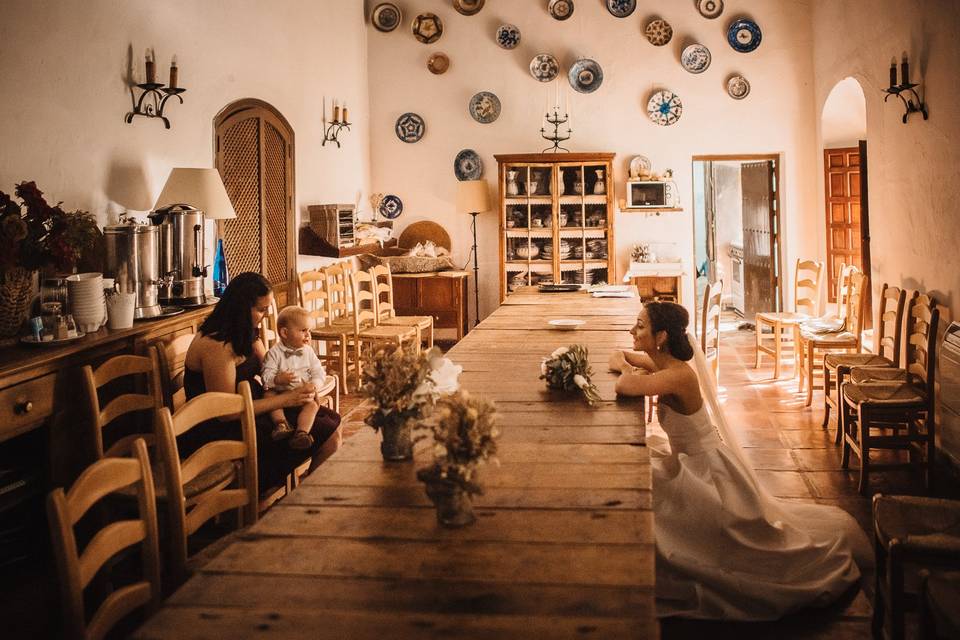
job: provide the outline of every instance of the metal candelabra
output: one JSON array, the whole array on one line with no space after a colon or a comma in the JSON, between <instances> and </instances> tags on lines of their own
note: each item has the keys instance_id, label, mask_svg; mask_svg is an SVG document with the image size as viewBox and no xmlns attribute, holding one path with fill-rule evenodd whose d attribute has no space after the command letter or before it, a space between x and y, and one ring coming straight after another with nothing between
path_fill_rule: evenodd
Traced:
<instances>
[{"instance_id":1,"label":"metal candelabra","mask_svg":"<svg viewBox=\"0 0 960 640\"><path fill-rule=\"evenodd\" d=\"M171 126L169 120L164 114L164 108L168 100L172 97L176 97L182 105L183 101L181 94L187 90L181 87L165 86L161 83L153 82L147 82L134 85L142 91L132 110L126 114L125 121L130 124L135 116L142 116L150 118L161 118L167 130Z\"/></svg>"},{"instance_id":2,"label":"metal candelabra","mask_svg":"<svg viewBox=\"0 0 960 640\"><path fill-rule=\"evenodd\" d=\"M543 150L541 153L561 151L569 152L569 149L562 147L559 143L570 139L572 131L568 125L566 136L562 136L559 132L560 126L568 122L570 116L566 113L561 117L556 107L551 114L546 112L545 117L546 122L553 125L554 130L552 134L548 133L544 127L541 127L540 132L543 138L553 143L553 146Z\"/></svg>"},{"instance_id":3,"label":"metal candelabra","mask_svg":"<svg viewBox=\"0 0 960 640\"><path fill-rule=\"evenodd\" d=\"M341 146L338 138L342 130L345 129L350 130L351 123L344 121L335 120L326 125L324 133L324 139L321 146L325 146L326 142L334 142L338 148Z\"/></svg>"}]
</instances>

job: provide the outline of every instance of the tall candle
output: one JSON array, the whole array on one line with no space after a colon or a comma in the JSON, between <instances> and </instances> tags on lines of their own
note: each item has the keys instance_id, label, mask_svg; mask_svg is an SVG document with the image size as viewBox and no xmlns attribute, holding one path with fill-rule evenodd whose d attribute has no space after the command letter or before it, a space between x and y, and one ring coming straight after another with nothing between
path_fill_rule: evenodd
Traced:
<instances>
[{"instance_id":1,"label":"tall candle","mask_svg":"<svg viewBox=\"0 0 960 640\"><path fill-rule=\"evenodd\" d=\"M155 67L154 62L152 58L152 51L148 48L145 54L146 82L147 83L155 83Z\"/></svg>"},{"instance_id":2,"label":"tall candle","mask_svg":"<svg viewBox=\"0 0 960 640\"><path fill-rule=\"evenodd\" d=\"M909 76L909 70L908 59L905 53L902 58L901 65L901 85L907 85L910 83Z\"/></svg>"},{"instance_id":3,"label":"tall candle","mask_svg":"<svg viewBox=\"0 0 960 640\"><path fill-rule=\"evenodd\" d=\"M894 57L891 62L890 71L889 70L890 78L890 87L897 87L897 77L896 58Z\"/></svg>"},{"instance_id":4,"label":"tall candle","mask_svg":"<svg viewBox=\"0 0 960 640\"><path fill-rule=\"evenodd\" d=\"M168 84L169 88L176 88L178 80L178 68L177 64L176 55L172 56L171 64L169 74L169 82Z\"/></svg>"},{"instance_id":5,"label":"tall candle","mask_svg":"<svg viewBox=\"0 0 960 640\"><path fill-rule=\"evenodd\" d=\"M335 99L334 104L334 108L333 123L339 123L340 119L340 107L337 101Z\"/></svg>"},{"instance_id":6,"label":"tall candle","mask_svg":"<svg viewBox=\"0 0 960 640\"><path fill-rule=\"evenodd\" d=\"M343 109L343 120L344 124L349 122L348 115L348 110L346 102L344 102Z\"/></svg>"}]
</instances>

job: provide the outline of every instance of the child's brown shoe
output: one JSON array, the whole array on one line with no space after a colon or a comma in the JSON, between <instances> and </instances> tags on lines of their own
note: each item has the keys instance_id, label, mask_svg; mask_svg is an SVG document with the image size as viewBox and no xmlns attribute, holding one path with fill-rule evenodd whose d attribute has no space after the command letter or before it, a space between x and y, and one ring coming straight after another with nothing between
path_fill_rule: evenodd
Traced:
<instances>
[{"instance_id":1,"label":"child's brown shoe","mask_svg":"<svg viewBox=\"0 0 960 640\"><path fill-rule=\"evenodd\" d=\"M294 433L294 429L285 421L282 421L276 424L271 434L271 439L274 441L280 441L289 438Z\"/></svg>"},{"instance_id":2,"label":"child's brown shoe","mask_svg":"<svg viewBox=\"0 0 960 640\"><path fill-rule=\"evenodd\" d=\"M313 438L309 432L297 430L292 436L289 441L288 444L291 449L298 450L305 450L310 448L313 446L314 442Z\"/></svg>"}]
</instances>

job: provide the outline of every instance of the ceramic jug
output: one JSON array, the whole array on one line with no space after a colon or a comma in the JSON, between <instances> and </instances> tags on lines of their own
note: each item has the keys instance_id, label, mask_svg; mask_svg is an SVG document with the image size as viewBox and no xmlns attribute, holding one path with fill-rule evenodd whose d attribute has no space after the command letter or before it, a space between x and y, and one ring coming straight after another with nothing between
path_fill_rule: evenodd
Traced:
<instances>
[{"instance_id":1,"label":"ceramic jug","mask_svg":"<svg viewBox=\"0 0 960 640\"><path fill-rule=\"evenodd\" d=\"M597 179L594 186L593 193L596 195L605 195L605 188L604 173L602 169L598 169L595 171Z\"/></svg>"},{"instance_id":2,"label":"ceramic jug","mask_svg":"<svg viewBox=\"0 0 960 640\"><path fill-rule=\"evenodd\" d=\"M507 171L507 180L506 189L507 195L512 196L517 196L519 193L519 189L517 181L518 171Z\"/></svg>"}]
</instances>

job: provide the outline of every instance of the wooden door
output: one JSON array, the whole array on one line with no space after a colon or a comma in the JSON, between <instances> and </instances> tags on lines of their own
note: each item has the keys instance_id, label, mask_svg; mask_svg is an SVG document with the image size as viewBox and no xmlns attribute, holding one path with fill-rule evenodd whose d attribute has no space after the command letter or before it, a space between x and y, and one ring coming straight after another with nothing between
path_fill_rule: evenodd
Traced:
<instances>
[{"instance_id":1,"label":"wooden door","mask_svg":"<svg viewBox=\"0 0 960 640\"><path fill-rule=\"evenodd\" d=\"M782 309L779 244L780 227L775 169L775 160L766 160L755 162L744 162L741 166L742 209L744 248L744 316L751 319L758 312Z\"/></svg>"},{"instance_id":2,"label":"wooden door","mask_svg":"<svg viewBox=\"0 0 960 640\"><path fill-rule=\"evenodd\" d=\"M836 301L836 280L841 264L853 264L864 270L862 250L860 153L858 147L824 149L826 229L827 272L828 294L830 302Z\"/></svg>"},{"instance_id":3,"label":"wooden door","mask_svg":"<svg viewBox=\"0 0 960 640\"><path fill-rule=\"evenodd\" d=\"M248 99L233 103L222 110L215 120L216 164L237 214L235 219L224 221L221 227L228 270L231 275L246 271L255 271L264 275L282 298L287 289L296 258L294 195L294 136L292 128L279 112L265 102Z\"/></svg>"}]
</instances>

